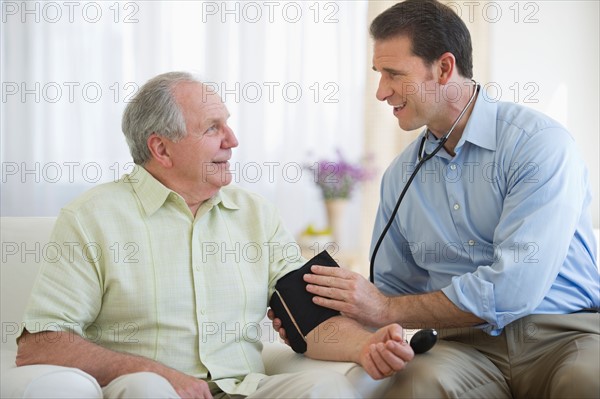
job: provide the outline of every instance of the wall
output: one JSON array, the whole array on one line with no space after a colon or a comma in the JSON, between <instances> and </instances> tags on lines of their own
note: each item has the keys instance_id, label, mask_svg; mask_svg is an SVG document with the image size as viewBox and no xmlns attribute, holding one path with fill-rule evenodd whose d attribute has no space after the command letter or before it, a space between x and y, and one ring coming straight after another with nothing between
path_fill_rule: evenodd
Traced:
<instances>
[{"instance_id":1,"label":"wall","mask_svg":"<svg viewBox=\"0 0 600 399\"><path fill-rule=\"evenodd\" d=\"M501 88L502 100L517 101L547 114L568 128L578 144L589 170L593 196L592 213L594 227L599 227L599 159L598 155L600 126L599 121L599 63L600 35L598 23L599 15L599 1L536 1L538 2L518 2L519 14L512 2L500 2L503 14L496 23L490 23L489 55L490 59L490 80Z\"/></svg>"}]
</instances>

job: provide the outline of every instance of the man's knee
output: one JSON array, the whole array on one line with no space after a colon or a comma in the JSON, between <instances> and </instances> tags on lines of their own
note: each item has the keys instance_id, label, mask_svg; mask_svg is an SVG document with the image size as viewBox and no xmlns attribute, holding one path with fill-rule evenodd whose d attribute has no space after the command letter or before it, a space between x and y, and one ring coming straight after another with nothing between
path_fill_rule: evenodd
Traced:
<instances>
[{"instance_id":1,"label":"man's knee","mask_svg":"<svg viewBox=\"0 0 600 399\"><path fill-rule=\"evenodd\" d=\"M114 380L103 389L105 397L116 398L171 398L179 398L174 389L167 379L155 373L147 372L138 372L121 376Z\"/></svg>"},{"instance_id":2,"label":"man's knee","mask_svg":"<svg viewBox=\"0 0 600 399\"><path fill-rule=\"evenodd\" d=\"M347 377L337 372L325 369L300 372L295 375L293 388L297 396L301 391L304 398L310 398L339 397L348 398L359 397L353 385Z\"/></svg>"},{"instance_id":3,"label":"man's knee","mask_svg":"<svg viewBox=\"0 0 600 399\"><path fill-rule=\"evenodd\" d=\"M555 398L575 398L579 399L590 398L600 398L600 381L598 378L598 367L594 368L586 367L582 365L574 366L568 373L558 373L552 381L548 397Z\"/></svg>"},{"instance_id":4,"label":"man's knee","mask_svg":"<svg viewBox=\"0 0 600 399\"><path fill-rule=\"evenodd\" d=\"M470 347L460 344L441 341L434 349L426 354L417 356L410 362L404 370L396 374L392 385L386 392L385 398L431 398L448 397L477 398L484 397L511 398L510 390L501 372L485 357Z\"/></svg>"},{"instance_id":5,"label":"man's knee","mask_svg":"<svg viewBox=\"0 0 600 399\"><path fill-rule=\"evenodd\" d=\"M78 369L49 365L33 365L14 368L7 371L2 379L2 397L39 398L71 398L98 399L103 397L102 391L96 380L88 374Z\"/></svg>"},{"instance_id":6,"label":"man's knee","mask_svg":"<svg viewBox=\"0 0 600 399\"><path fill-rule=\"evenodd\" d=\"M270 397L311 399L314 398L332 398L336 397L351 398L356 398L361 397L347 377L339 373L325 369L318 369L318 370L293 373L272 375L262 380L257 390L249 397L258 398Z\"/></svg>"},{"instance_id":7,"label":"man's knee","mask_svg":"<svg viewBox=\"0 0 600 399\"><path fill-rule=\"evenodd\" d=\"M582 339L578 340L572 344L577 347L577 353L573 354L569 357L565 356L565 360L555 368L553 378L551 379L548 396L558 398L600 398L600 381L598 377L600 365L600 338L596 335L590 335Z\"/></svg>"},{"instance_id":8,"label":"man's knee","mask_svg":"<svg viewBox=\"0 0 600 399\"><path fill-rule=\"evenodd\" d=\"M522 396L536 396L552 398L600 398L600 381L598 377L600 366L600 336L596 333L578 333L571 330L571 334L562 339L558 334L552 342L554 346L549 348L543 347L544 353L536 362L530 365L524 364L523 368L526 372L520 373L521 379L519 386ZM550 342L549 338L545 337L545 341ZM561 315L567 317L573 315ZM535 380L535 384L530 383Z\"/></svg>"},{"instance_id":9,"label":"man's knee","mask_svg":"<svg viewBox=\"0 0 600 399\"><path fill-rule=\"evenodd\" d=\"M359 397L358 393L350 381L346 376L336 372L327 370L314 371L314 377L312 377L314 382L312 390L313 395L308 397L315 398L331 397L346 398Z\"/></svg>"},{"instance_id":10,"label":"man's knee","mask_svg":"<svg viewBox=\"0 0 600 399\"><path fill-rule=\"evenodd\" d=\"M452 377L445 373L432 372L426 368L408 367L396 375L391 386L386 392L385 398L433 398L448 397L453 385L455 385Z\"/></svg>"}]
</instances>

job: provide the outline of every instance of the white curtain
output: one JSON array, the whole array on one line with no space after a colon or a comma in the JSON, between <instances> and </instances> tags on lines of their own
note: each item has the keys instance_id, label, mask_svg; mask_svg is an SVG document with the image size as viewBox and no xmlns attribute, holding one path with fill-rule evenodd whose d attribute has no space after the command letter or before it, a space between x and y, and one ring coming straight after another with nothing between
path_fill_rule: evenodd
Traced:
<instances>
[{"instance_id":1,"label":"white curtain","mask_svg":"<svg viewBox=\"0 0 600 399\"><path fill-rule=\"evenodd\" d=\"M73 197L99 183L114 180L130 169L131 159L120 128L121 114L128 100L142 83L154 75L171 70L191 70L219 91L232 115L231 124L241 144L234 152L234 182L261 194L277 204L288 228L296 234L310 223L323 227L325 222L324 209L310 172L299 169L299 165L334 156L338 148L352 161L363 156L363 116L367 45L367 2L210 2L188 1L97 2L2 2L2 216L52 216ZM348 226L359 222L360 196L357 192L348 211ZM350 234L345 238L352 246L354 237Z\"/></svg>"}]
</instances>

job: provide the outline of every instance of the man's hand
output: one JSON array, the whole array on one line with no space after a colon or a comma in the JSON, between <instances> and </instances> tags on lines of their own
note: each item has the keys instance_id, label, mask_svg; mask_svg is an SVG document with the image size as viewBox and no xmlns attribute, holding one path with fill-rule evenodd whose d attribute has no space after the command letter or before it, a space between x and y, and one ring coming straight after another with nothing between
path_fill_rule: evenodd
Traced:
<instances>
[{"instance_id":1,"label":"man's hand","mask_svg":"<svg viewBox=\"0 0 600 399\"><path fill-rule=\"evenodd\" d=\"M180 372L172 369L167 373L166 377L177 393L182 399L213 399L207 382L205 381Z\"/></svg>"},{"instance_id":2,"label":"man's hand","mask_svg":"<svg viewBox=\"0 0 600 399\"><path fill-rule=\"evenodd\" d=\"M414 353L410 345L403 340L402 333L402 328L397 324L391 324L380 329L373 333L366 343L361 349L359 356L358 362L373 379L380 379L388 377L403 369L409 361L413 359Z\"/></svg>"},{"instance_id":3,"label":"man's hand","mask_svg":"<svg viewBox=\"0 0 600 399\"><path fill-rule=\"evenodd\" d=\"M304 275L304 280L308 283L307 291L318 296L312 298L316 304L336 310L366 326L380 327L395 321L388 316L388 311L391 299L384 295L372 284L360 274L341 268L317 266L311 266L311 274Z\"/></svg>"}]
</instances>

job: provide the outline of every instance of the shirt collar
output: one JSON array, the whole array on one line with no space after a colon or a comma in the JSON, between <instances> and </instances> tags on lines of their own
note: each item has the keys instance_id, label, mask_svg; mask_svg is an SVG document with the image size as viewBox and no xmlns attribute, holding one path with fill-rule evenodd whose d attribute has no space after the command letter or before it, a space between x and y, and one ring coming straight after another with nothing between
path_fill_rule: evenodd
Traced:
<instances>
[{"instance_id":1,"label":"shirt collar","mask_svg":"<svg viewBox=\"0 0 600 399\"><path fill-rule=\"evenodd\" d=\"M496 150L496 128L497 106L496 102L491 101L486 94L484 88L481 88L473 109L466 126L455 150L459 150L466 141L478 146L484 148L494 151Z\"/></svg>"},{"instance_id":2,"label":"shirt collar","mask_svg":"<svg viewBox=\"0 0 600 399\"><path fill-rule=\"evenodd\" d=\"M125 181L131 183L147 215L152 215L170 198L177 202L177 198L184 203L185 202L181 196L161 183L144 168L139 165L135 165L133 171L125 177ZM220 204L225 208L234 210L239 208L234 198L225 190L221 189L218 193L203 204L211 208Z\"/></svg>"},{"instance_id":3,"label":"shirt collar","mask_svg":"<svg viewBox=\"0 0 600 399\"><path fill-rule=\"evenodd\" d=\"M146 169L139 165L135 165L133 171L125 177L125 181L131 184L146 214L151 215L157 211L162 206L173 191L169 189L152 176Z\"/></svg>"},{"instance_id":4,"label":"shirt collar","mask_svg":"<svg viewBox=\"0 0 600 399\"><path fill-rule=\"evenodd\" d=\"M215 202L215 204L220 203L224 208L234 210L240 209L240 208L234 197L230 191L232 190L228 187L225 187L220 190L214 198L219 202Z\"/></svg>"}]
</instances>

